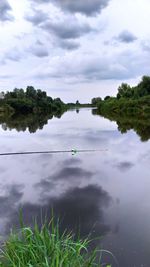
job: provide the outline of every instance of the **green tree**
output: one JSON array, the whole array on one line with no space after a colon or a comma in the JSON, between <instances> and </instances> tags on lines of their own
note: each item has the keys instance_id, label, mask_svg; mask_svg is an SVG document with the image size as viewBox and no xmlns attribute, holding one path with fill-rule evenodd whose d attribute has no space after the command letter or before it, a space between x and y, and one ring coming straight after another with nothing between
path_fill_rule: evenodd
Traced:
<instances>
[{"instance_id":1,"label":"green tree","mask_svg":"<svg viewBox=\"0 0 150 267\"><path fill-rule=\"evenodd\" d=\"M26 91L26 96L30 98L36 99L37 95L37 93L33 86L27 86Z\"/></svg>"},{"instance_id":2,"label":"green tree","mask_svg":"<svg viewBox=\"0 0 150 267\"><path fill-rule=\"evenodd\" d=\"M110 99L112 97L108 96L107 96L103 99L106 101Z\"/></svg>"},{"instance_id":3,"label":"green tree","mask_svg":"<svg viewBox=\"0 0 150 267\"><path fill-rule=\"evenodd\" d=\"M91 100L91 103L93 106L97 106L97 104L100 104L98 103L102 101L101 97L96 97Z\"/></svg>"},{"instance_id":4,"label":"green tree","mask_svg":"<svg viewBox=\"0 0 150 267\"><path fill-rule=\"evenodd\" d=\"M117 98L120 99L122 97L129 98L127 97L132 97L133 95L133 91L131 87L127 83L123 83L119 86L118 91Z\"/></svg>"},{"instance_id":5,"label":"green tree","mask_svg":"<svg viewBox=\"0 0 150 267\"><path fill-rule=\"evenodd\" d=\"M142 80L138 85L137 88L138 94L140 97L148 95L150 95L150 76L144 76L143 75Z\"/></svg>"}]
</instances>

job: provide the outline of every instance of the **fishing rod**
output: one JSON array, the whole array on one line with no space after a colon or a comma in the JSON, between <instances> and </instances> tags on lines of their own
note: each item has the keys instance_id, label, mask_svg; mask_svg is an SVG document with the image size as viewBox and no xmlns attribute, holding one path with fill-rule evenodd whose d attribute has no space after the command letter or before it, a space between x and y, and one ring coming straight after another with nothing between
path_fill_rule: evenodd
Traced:
<instances>
[{"instance_id":1,"label":"fishing rod","mask_svg":"<svg viewBox=\"0 0 150 267\"><path fill-rule=\"evenodd\" d=\"M67 153L72 153L70 154L74 155L78 153L94 152L105 152L109 150L105 149L101 149L97 150L92 149L86 150L82 149L84 150L70 149L72 150L58 150L42 151L34 151L18 152L12 152L0 153L0 156L8 156L23 155L41 154L52 154Z\"/></svg>"}]
</instances>

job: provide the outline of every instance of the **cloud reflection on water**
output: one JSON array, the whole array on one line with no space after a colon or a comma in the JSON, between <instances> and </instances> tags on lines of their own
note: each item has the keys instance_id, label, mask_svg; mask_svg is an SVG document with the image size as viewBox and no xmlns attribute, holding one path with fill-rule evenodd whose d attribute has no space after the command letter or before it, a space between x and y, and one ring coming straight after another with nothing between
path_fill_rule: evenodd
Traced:
<instances>
[{"instance_id":1,"label":"cloud reflection on water","mask_svg":"<svg viewBox=\"0 0 150 267\"><path fill-rule=\"evenodd\" d=\"M0 198L2 202L4 209L8 211L7 222L5 226L5 234L7 234L12 226L19 227L18 216L18 212L19 208L22 208L24 217L25 224L30 225L34 216L40 222L41 220L41 212L44 218L46 215L49 220L53 209L56 218L61 218L61 231L65 230L72 231L77 234L80 231L81 236L86 236L91 232L93 236L103 236L110 231L110 225L105 220L105 212L111 205L112 199L108 193L102 187L97 184L93 184L92 179L95 175L95 172L86 170L80 166L82 162L80 159L74 158L63 160L59 165L59 169L54 174L42 179L33 186L33 190L37 191L40 199L34 203L27 201L19 202L23 196L22 187L18 185L11 187L9 191L9 198L6 193L5 196ZM88 186L87 182L82 184L83 180L90 181ZM58 186L60 190L58 194ZM43 159L47 161L47 158Z\"/></svg>"},{"instance_id":2,"label":"cloud reflection on water","mask_svg":"<svg viewBox=\"0 0 150 267\"><path fill-rule=\"evenodd\" d=\"M50 219L52 215L52 208L56 218L61 218L61 231L67 230L72 231L77 234L80 230L80 236L87 236L90 232L94 236L100 237L103 236L111 230L109 224L105 222L104 216L105 210L110 206L111 202L111 198L107 192L100 187L96 185L90 185L83 188L79 188L77 187L69 190L59 197L55 198L56 197L46 196L44 197L40 204L23 203L21 206L23 211L24 223L31 226L33 216L36 217L38 222L42 221L41 220L41 213L43 218L48 217L46 218ZM14 213L10 215L10 220L6 227L6 232L12 225L18 227L18 212L14 210Z\"/></svg>"}]
</instances>

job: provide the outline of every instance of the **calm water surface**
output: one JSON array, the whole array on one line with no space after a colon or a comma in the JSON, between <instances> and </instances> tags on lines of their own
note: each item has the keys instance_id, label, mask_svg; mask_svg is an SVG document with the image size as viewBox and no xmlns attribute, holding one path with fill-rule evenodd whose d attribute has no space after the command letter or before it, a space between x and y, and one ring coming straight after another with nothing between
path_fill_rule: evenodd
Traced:
<instances>
[{"instance_id":1,"label":"calm water surface","mask_svg":"<svg viewBox=\"0 0 150 267\"><path fill-rule=\"evenodd\" d=\"M75 157L70 154L44 155L37 155L9 157L0 157L0 232L1 236L6 236L9 232L12 226L17 225L18 221L18 209L22 206L25 222L31 223L33 216L41 217L41 213L50 217L50 213L52 206L56 215L61 217L62 221L62 229L66 228L75 231L80 231L81 236L87 236L91 232L93 236L102 236L101 244L103 248L109 250L116 256L120 267L150 267L150 141L145 142L141 142L139 137L132 129L125 134L121 134L117 128L117 124L99 116L93 116L91 109L82 109L78 112L74 111L70 111L64 114L60 119L56 118L49 120L48 124L41 129L31 134L28 130L24 131L19 131L6 129L5 124L0 130L0 152L8 152L36 150L61 150L74 148L79 149L108 149L108 152L77 154ZM103 262L111 262L114 267L118 266L110 257L104 255Z\"/></svg>"}]
</instances>

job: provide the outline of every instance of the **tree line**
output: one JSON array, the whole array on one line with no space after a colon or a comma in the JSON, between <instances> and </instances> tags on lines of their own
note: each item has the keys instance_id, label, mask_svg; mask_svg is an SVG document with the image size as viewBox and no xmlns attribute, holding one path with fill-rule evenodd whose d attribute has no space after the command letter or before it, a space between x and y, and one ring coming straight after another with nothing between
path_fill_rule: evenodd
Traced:
<instances>
[{"instance_id":1,"label":"tree line","mask_svg":"<svg viewBox=\"0 0 150 267\"><path fill-rule=\"evenodd\" d=\"M91 102L93 106L97 106L100 113L104 114L109 112L122 115L137 115L145 118L149 116L150 112L150 76L143 76L141 81L139 82L137 86L132 87L126 83L123 83L119 86L117 95L114 97L106 96L103 101L100 97L94 98L93 98Z\"/></svg>"},{"instance_id":2,"label":"tree line","mask_svg":"<svg viewBox=\"0 0 150 267\"><path fill-rule=\"evenodd\" d=\"M39 89L36 90L33 86L27 86L26 90L22 89L15 88L12 92L7 91L6 93L2 92L0 98L0 112L4 111L7 112L18 113L22 114L31 113L46 113L60 111L65 108L65 104L63 102L60 98L57 98L53 99L53 98L49 96L48 97L46 92Z\"/></svg>"}]
</instances>

